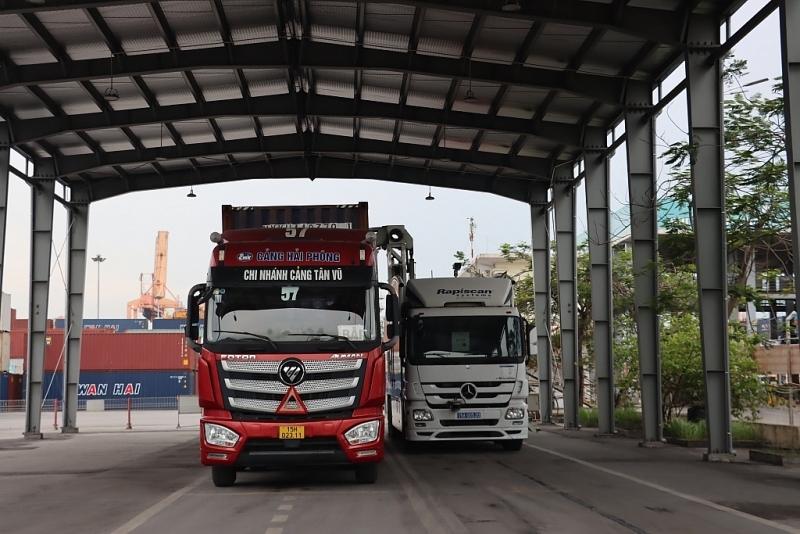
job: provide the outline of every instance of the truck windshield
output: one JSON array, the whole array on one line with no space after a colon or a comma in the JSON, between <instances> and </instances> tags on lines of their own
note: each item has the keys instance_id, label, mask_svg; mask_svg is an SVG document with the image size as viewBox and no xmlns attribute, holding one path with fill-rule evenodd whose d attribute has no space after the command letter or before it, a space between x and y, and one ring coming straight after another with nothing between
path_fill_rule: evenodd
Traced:
<instances>
[{"instance_id":1,"label":"truck windshield","mask_svg":"<svg viewBox=\"0 0 800 534\"><path fill-rule=\"evenodd\" d=\"M499 316L470 316L431 317L415 317L408 332L409 354L413 364L436 364L459 363L463 361L478 363L509 362L520 362L524 360L521 322L519 317Z\"/></svg>"},{"instance_id":2,"label":"truck windshield","mask_svg":"<svg viewBox=\"0 0 800 534\"><path fill-rule=\"evenodd\" d=\"M344 344L351 348L356 342L377 340L379 333L375 316L376 306L376 293L373 287L308 287L288 286L213 288L207 304L207 316L205 334L208 342L233 342L274 348L276 343L324 342Z\"/></svg>"}]
</instances>

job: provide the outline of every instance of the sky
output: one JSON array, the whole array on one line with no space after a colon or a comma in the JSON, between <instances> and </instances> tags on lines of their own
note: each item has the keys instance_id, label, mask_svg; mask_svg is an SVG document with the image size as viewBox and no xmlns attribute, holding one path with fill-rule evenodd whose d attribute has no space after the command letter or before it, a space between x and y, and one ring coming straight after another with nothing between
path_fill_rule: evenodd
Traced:
<instances>
[{"instance_id":1,"label":"sky","mask_svg":"<svg viewBox=\"0 0 800 534\"><path fill-rule=\"evenodd\" d=\"M431 189L434 200L427 201L428 187L369 180L338 180L318 178L313 182L307 179L256 180L193 187L197 198L188 198L186 187L129 194L91 204L89 216L88 258L100 255L107 259L102 263L87 261L84 318L126 318L128 302L139 298L142 291L141 277L153 274L157 232L169 231L166 285L175 299L185 303L189 288L205 281L211 252L210 233L221 230L221 206L343 204L369 202L370 226L403 224L413 238L417 277L451 276L457 250L466 254L497 253L502 243L531 242L530 210L527 204L489 194L438 188ZM11 308L17 309L17 317L28 318L29 300L31 200L30 187L18 177L10 175L2 291L10 296ZM749 81L780 76L780 54L777 10L734 49L735 56L749 61ZM66 209L56 202L51 259L51 287L47 317L62 317L65 312ZM678 96L660 115L655 126L659 139L658 154L669 144L685 138L687 129L685 96ZM627 182L624 144L611 159L612 211L627 203ZM732 21L732 34L765 4L767 0L749 0ZM577 195L578 232L585 230L585 201L582 184ZM684 77L680 67L664 85L664 95ZM762 83L747 89L752 92L769 93L770 83ZM470 218L474 223L474 241L470 241ZM63 196L63 190L57 185L57 194Z\"/></svg>"}]
</instances>

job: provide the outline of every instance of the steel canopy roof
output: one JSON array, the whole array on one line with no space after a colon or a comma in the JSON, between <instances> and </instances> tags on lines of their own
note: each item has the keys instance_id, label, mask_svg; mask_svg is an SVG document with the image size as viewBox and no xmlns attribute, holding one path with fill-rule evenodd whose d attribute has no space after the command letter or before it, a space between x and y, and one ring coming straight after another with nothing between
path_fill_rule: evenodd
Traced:
<instances>
[{"instance_id":1,"label":"steel canopy roof","mask_svg":"<svg viewBox=\"0 0 800 534\"><path fill-rule=\"evenodd\" d=\"M530 200L531 190L550 183L555 166L581 159L588 128L609 129L623 118L626 89L633 82L653 87L684 60L686 25L691 16L707 16L722 21L744 2L740 0L491 0L461 0L372 2L276 0L108 1L48 0L0 0L0 116L9 126L12 146L28 157L52 163L54 176L83 201L95 201L135 191L252 179L291 178L362 178L489 192L522 201Z\"/></svg>"}]
</instances>

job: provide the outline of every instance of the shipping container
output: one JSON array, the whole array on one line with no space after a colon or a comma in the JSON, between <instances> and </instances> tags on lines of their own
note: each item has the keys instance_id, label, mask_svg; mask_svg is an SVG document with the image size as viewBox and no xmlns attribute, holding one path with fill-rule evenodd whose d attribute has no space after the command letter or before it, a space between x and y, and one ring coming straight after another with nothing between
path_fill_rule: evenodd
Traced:
<instances>
[{"instance_id":1,"label":"shipping container","mask_svg":"<svg viewBox=\"0 0 800 534\"><path fill-rule=\"evenodd\" d=\"M6 373L0 373L0 401L21 400L23 397L23 387L24 375L18 375Z\"/></svg>"},{"instance_id":2,"label":"shipping container","mask_svg":"<svg viewBox=\"0 0 800 534\"><path fill-rule=\"evenodd\" d=\"M343 205L274 206L240 206L222 205L222 211L223 231L238 229L245 229L260 228L267 225L302 224L317 224L322 223L342 225L338 227L365 230L369 228L368 215L368 202L361 202L357 204Z\"/></svg>"},{"instance_id":3,"label":"shipping container","mask_svg":"<svg viewBox=\"0 0 800 534\"><path fill-rule=\"evenodd\" d=\"M183 332L166 332L116 333L105 331L84 330L82 334L80 370L95 371L173 370L177 369L192 370L196 368L197 354L187 348ZM62 370L64 366L64 331L54 330L46 334L45 371Z\"/></svg>"},{"instance_id":4,"label":"shipping container","mask_svg":"<svg viewBox=\"0 0 800 534\"><path fill-rule=\"evenodd\" d=\"M148 321L145 319L83 319L83 330L89 329L112 330L119 333L125 332L131 330L148 330ZM55 320L55 329L64 329L65 325L65 318L59 318Z\"/></svg>"},{"instance_id":5,"label":"shipping container","mask_svg":"<svg viewBox=\"0 0 800 534\"><path fill-rule=\"evenodd\" d=\"M195 377L193 371L175 370L173 371L125 371L113 372L81 371L78 383L78 400L101 399L109 399L170 397L195 394ZM63 373L45 372L42 388L43 399L56 399L63 400Z\"/></svg>"},{"instance_id":6,"label":"shipping container","mask_svg":"<svg viewBox=\"0 0 800 534\"><path fill-rule=\"evenodd\" d=\"M4 331L0 331L0 372L9 372L10 357L11 359L10 348L10 344L11 336L10 332Z\"/></svg>"}]
</instances>

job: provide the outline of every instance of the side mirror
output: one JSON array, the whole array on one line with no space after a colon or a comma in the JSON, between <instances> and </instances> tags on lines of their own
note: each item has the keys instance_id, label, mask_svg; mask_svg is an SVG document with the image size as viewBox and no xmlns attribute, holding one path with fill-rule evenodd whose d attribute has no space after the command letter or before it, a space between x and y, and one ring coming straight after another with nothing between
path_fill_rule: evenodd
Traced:
<instances>
[{"instance_id":1,"label":"side mirror","mask_svg":"<svg viewBox=\"0 0 800 534\"><path fill-rule=\"evenodd\" d=\"M200 336L199 332L200 312L200 306L203 294L207 284L199 284L192 287L189 292L187 302L187 314L185 330L185 336L187 341L187 345L196 352L201 352L203 346L196 341Z\"/></svg>"},{"instance_id":2,"label":"side mirror","mask_svg":"<svg viewBox=\"0 0 800 534\"><path fill-rule=\"evenodd\" d=\"M387 335L390 339L382 344L382 351L386 351L394 347L398 344L401 329L400 322L401 315L398 297L393 286L385 283L379 283L379 287L388 291L389 293L386 298L386 304L385 308Z\"/></svg>"}]
</instances>

